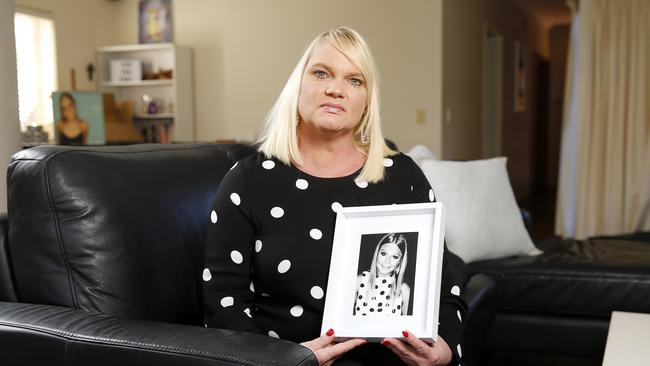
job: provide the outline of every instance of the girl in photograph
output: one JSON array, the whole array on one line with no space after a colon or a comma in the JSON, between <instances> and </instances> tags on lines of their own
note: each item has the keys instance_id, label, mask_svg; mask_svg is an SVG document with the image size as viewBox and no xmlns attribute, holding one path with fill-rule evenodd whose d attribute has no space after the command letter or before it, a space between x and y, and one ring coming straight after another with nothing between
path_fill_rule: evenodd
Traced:
<instances>
[{"instance_id":1,"label":"girl in photograph","mask_svg":"<svg viewBox=\"0 0 650 366\"><path fill-rule=\"evenodd\" d=\"M408 244L403 234L388 233L378 243L375 249L370 270L362 272L358 278L354 314L363 316L376 314L393 315L407 315L410 293L410 287L402 281L407 265Z\"/></svg>"},{"instance_id":2,"label":"girl in photograph","mask_svg":"<svg viewBox=\"0 0 650 366\"><path fill-rule=\"evenodd\" d=\"M89 126L86 121L78 117L76 109L76 103L71 93L63 92L59 98L59 102L61 119L55 123L58 135L58 144L63 145L86 145L88 138Z\"/></svg>"}]
</instances>

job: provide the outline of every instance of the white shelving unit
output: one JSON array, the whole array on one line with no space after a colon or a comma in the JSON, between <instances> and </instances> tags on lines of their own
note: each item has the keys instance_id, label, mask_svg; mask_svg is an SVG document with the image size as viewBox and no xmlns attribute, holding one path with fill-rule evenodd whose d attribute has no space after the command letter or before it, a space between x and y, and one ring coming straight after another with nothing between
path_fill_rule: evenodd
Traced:
<instances>
[{"instance_id":1,"label":"white shelving unit","mask_svg":"<svg viewBox=\"0 0 650 366\"><path fill-rule=\"evenodd\" d=\"M113 93L117 101L133 101L135 105L134 118L137 125L149 126L159 123L170 127L169 135L172 142L195 142L195 132L193 86L192 57L192 49L168 43L100 47L97 51L97 62L99 73L100 92ZM161 69L172 70L172 79L163 79L128 81L112 81L110 70L111 61L120 59L136 59L142 62L142 75L154 73ZM146 93L156 101L157 114L147 114L146 104L141 99Z\"/></svg>"}]
</instances>

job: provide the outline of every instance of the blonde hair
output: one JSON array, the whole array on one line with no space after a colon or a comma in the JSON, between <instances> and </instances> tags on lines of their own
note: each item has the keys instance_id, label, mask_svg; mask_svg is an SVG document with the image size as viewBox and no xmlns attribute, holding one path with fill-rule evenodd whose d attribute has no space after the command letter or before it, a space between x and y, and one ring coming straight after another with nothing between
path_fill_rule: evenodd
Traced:
<instances>
[{"instance_id":1,"label":"blonde hair","mask_svg":"<svg viewBox=\"0 0 650 366\"><path fill-rule=\"evenodd\" d=\"M278 98L266 117L263 128L257 141L259 145L259 151L263 152L267 157L274 157L287 164L292 163L302 165L302 159L299 149L298 122L298 100L303 73L315 49L323 44L329 44L348 58L360 71L366 83L367 93L366 108L361 120L356 126L354 132L354 140L357 147L366 157L366 161L359 175L356 179L373 183L381 181L384 176L384 170L383 159L396 153L385 145L380 123L378 73L368 46L363 38L355 30L345 27L339 27L320 34L307 47L294 69ZM361 142L362 136L366 136L369 143L365 144Z\"/></svg>"},{"instance_id":2,"label":"blonde hair","mask_svg":"<svg viewBox=\"0 0 650 366\"><path fill-rule=\"evenodd\" d=\"M391 301L395 301L396 298L402 294L402 286L405 270L407 265L408 245L406 238L401 234L389 233L384 235L377 245L375 249L369 273L370 273L370 291L374 291L375 281L377 278L377 264L380 248L387 244L395 244L400 250L402 254L399 264L395 270L396 280L391 292Z\"/></svg>"}]
</instances>

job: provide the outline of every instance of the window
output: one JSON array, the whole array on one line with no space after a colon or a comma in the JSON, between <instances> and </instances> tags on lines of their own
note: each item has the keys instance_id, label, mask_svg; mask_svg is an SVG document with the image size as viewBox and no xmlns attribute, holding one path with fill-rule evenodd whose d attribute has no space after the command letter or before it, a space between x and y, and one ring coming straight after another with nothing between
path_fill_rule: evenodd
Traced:
<instances>
[{"instance_id":1,"label":"window","mask_svg":"<svg viewBox=\"0 0 650 366\"><path fill-rule=\"evenodd\" d=\"M22 131L29 125L43 125L50 129L53 122L53 116L51 94L57 87L54 22L45 15L37 15L30 13L17 11L14 18L15 28L18 86L19 116Z\"/></svg>"}]
</instances>

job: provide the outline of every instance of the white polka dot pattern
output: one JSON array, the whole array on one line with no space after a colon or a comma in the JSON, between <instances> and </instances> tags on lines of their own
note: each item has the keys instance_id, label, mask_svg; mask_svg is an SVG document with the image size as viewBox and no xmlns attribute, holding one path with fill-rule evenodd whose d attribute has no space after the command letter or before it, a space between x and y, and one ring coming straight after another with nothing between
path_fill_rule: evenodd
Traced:
<instances>
[{"instance_id":1,"label":"white polka dot pattern","mask_svg":"<svg viewBox=\"0 0 650 366\"><path fill-rule=\"evenodd\" d=\"M389 158L385 158L383 161L384 168L385 167L389 167L393 166L393 160Z\"/></svg>"},{"instance_id":2,"label":"white polka dot pattern","mask_svg":"<svg viewBox=\"0 0 650 366\"><path fill-rule=\"evenodd\" d=\"M234 303L234 298L229 296L227 297L223 297L220 302L221 306L225 308L226 307L232 306Z\"/></svg>"},{"instance_id":3,"label":"white polka dot pattern","mask_svg":"<svg viewBox=\"0 0 650 366\"><path fill-rule=\"evenodd\" d=\"M263 168L269 170L274 168L275 166L275 162L271 160L265 160L262 164Z\"/></svg>"},{"instance_id":4,"label":"white polka dot pattern","mask_svg":"<svg viewBox=\"0 0 650 366\"><path fill-rule=\"evenodd\" d=\"M316 228L312 229L311 229L309 233L311 238L315 240L320 240L322 237L322 232L318 229L314 229Z\"/></svg>"},{"instance_id":5,"label":"white polka dot pattern","mask_svg":"<svg viewBox=\"0 0 650 366\"><path fill-rule=\"evenodd\" d=\"M238 251L237 250L233 250L230 254L231 260L236 264L240 264L243 262L243 258L242 254Z\"/></svg>"},{"instance_id":6,"label":"white polka dot pattern","mask_svg":"<svg viewBox=\"0 0 650 366\"><path fill-rule=\"evenodd\" d=\"M280 338L278 334L274 331L272 330L271 329L268 333L269 336L275 338Z\"/></svg>"},{"instance_id":7,"label":"white polka dot pattern","mask_svg":"<svg viewBox=\"0 0 650 366\"><path fill-rule=\"evenodd\" d=\"M298 189L302 190L306 190L307 189L309 184L308 183L305 179L297 179L295 183L295 185Z\"/></svg>"},{"instance_id":8,"label":"white polka dot pattern","mask_svg":"<svg viewBox=\"0 0 650 366\"><path fill-rule=\"evenodd\" d=\"M311 296L316 299L320 299L323 298L324 294L324 293L323 289L319 286L313 286L310 291Z\"/></svg>"},{"instance_id":9,"label":"white polka dot pattern","mask_svg":"<svg viewBox=\"0 0 650 366\"><path fill-rule=\"evenodd\" d=\"M291 315L295 317L300 317L303 313L303 307L299 305L294 305L290 310Z\"/></svg>"},{"instance_id":10,"label":"white polka dot pattern","mask_svg":"<svg viewBox=\"0 0 650 366\"><path fill-rule=\"evenodd\" d=\"M368 183L365 181L356 181L355 179L355 184L360 188L364 188L368 187Z\"/></svg>"},{"instance_id":11,"label":"white polka dot pattern","mask_svg":"<svg viewBox=\"0 0 650 366\"><path fill-rule=\"evenodd\" d=\"M251 292L255 292L255 289L254 284L252 281L249 286L249 288Z\"/></svg>"},{"instance_id":12,"label":"white polka dot pattern","mask_svg":"<svg viewBox=\"0 0 650 366\"><path fill-rule=\"evenodd\" d=\"M232 193L230 196L231 201L236 205L239 206L241 202L241 200L240 196L236 193Z\"/></svg>"},{"instance_id":13,"label":"white polka dot pattern","mask_svg":"<svg viewBox=\"0 0 650 366\"><path fill-rule=\"evenodd\" d=\"M255 243L255 252L259 253L261 251L262 247L262 245L263 245L261 240L256 240Z\"/></svg>"},{"instance_id":14,"label":"white polka dot pattern","mask_svg":"<svg viewBox=\"0 0 650 366\"><path fill-rule=\"evenodd\" d=\"M429 192L429 199L432 203L433 201L434 203L435 197L434 193L432 189L430 189Z\"/></svg>"},{"instance_id":15,"label":"white polka dot pattern","mask_svg":"<svg viewBox=\"0 0 650 366\"><path fill-rule=\"evenodd\" d=\"M451 289L451 294L458 296L460 295L460 287L458 285L454 285Z\"/></svg>"},{"instance_id":16,"label":"white polka dot pattern","mask_svg":"<svg viewBox=\"0 0 650 366\"><path fill-rule=\"evenodd\" d=\"M217 214L215 210L213 210L211 211L211 215L210 217L211 221L213 224L217 223L218 219L218 218Z\"/></svg>"},{"instance_id":17,"label":"white polka dot pattern","mask_svg":"<svg viewBox=\"0 0 650 366\"><path fill-rule=\"evenodd\" d=\"M250 308L247 308L242 311L250 318L252 318L252 317L251 313Z\"/></svg>"},{"instance_id":18,"label":"white polka dot pattern","mask_svg":"<svg viewBox=\"0 0 650 366\"><path fill-rule=\"evenodd\" d=\"M461 314L459 310L458 309L456 313L458 318L461 323L462 321L462 319Z\"/></svg>"},{"instance_id":19,"label":"white polka dot pattern","mask_svg":"<svg viewBox=\"0 0 650 366\"><path fill-rule=\"evenodd\" d=\"M273 207L270 212L272 217L277 218L279 218L283 216L284 214L284 210L280 207Z\"/></svg>"},{"instance_id":20,"label":"white polka dot pattern","mask_svg":"<svg viewBox=\"0 0 650 366\"><path fill-rule=\"evenodd\" d=\"M458 344L456 348L457 350L458 355L461 359L462 357L462 353L460 344Z\"/></svg>"},{"instance_id":21,"label":"white polka dot pattern","mask_svg":"<svg viewBox=\"0 0 650 366\"><path fill-rule=\"evenodd\" d=\"M207 268L206 267L203 271L202 276L203 280L206 281L206 282L211 280L212 276L210 270Z\"/></svg>"},{"instance_id":22,"label":"white polka dot pattern","mask_svg":"<svg viewBox=\"0 0 650 366\"><path fill-rule=\"evenodd\" d=\"M331 207L334 212L338 212L338 210L342 208L342 205L338 202L333 202L331 206Z\"/></svg>"},{"instance_id":23,"label":"white polka dot pattern","mask_svg":"<svg viewBox=\"0 0 650 366\"><path fill-rule=\"evenodd\" d=\"M277 269L279 273L285 273L289 270L291 266L291 262L289 260L285 259L279 263Z\"/></svg>"}]
</instances>

